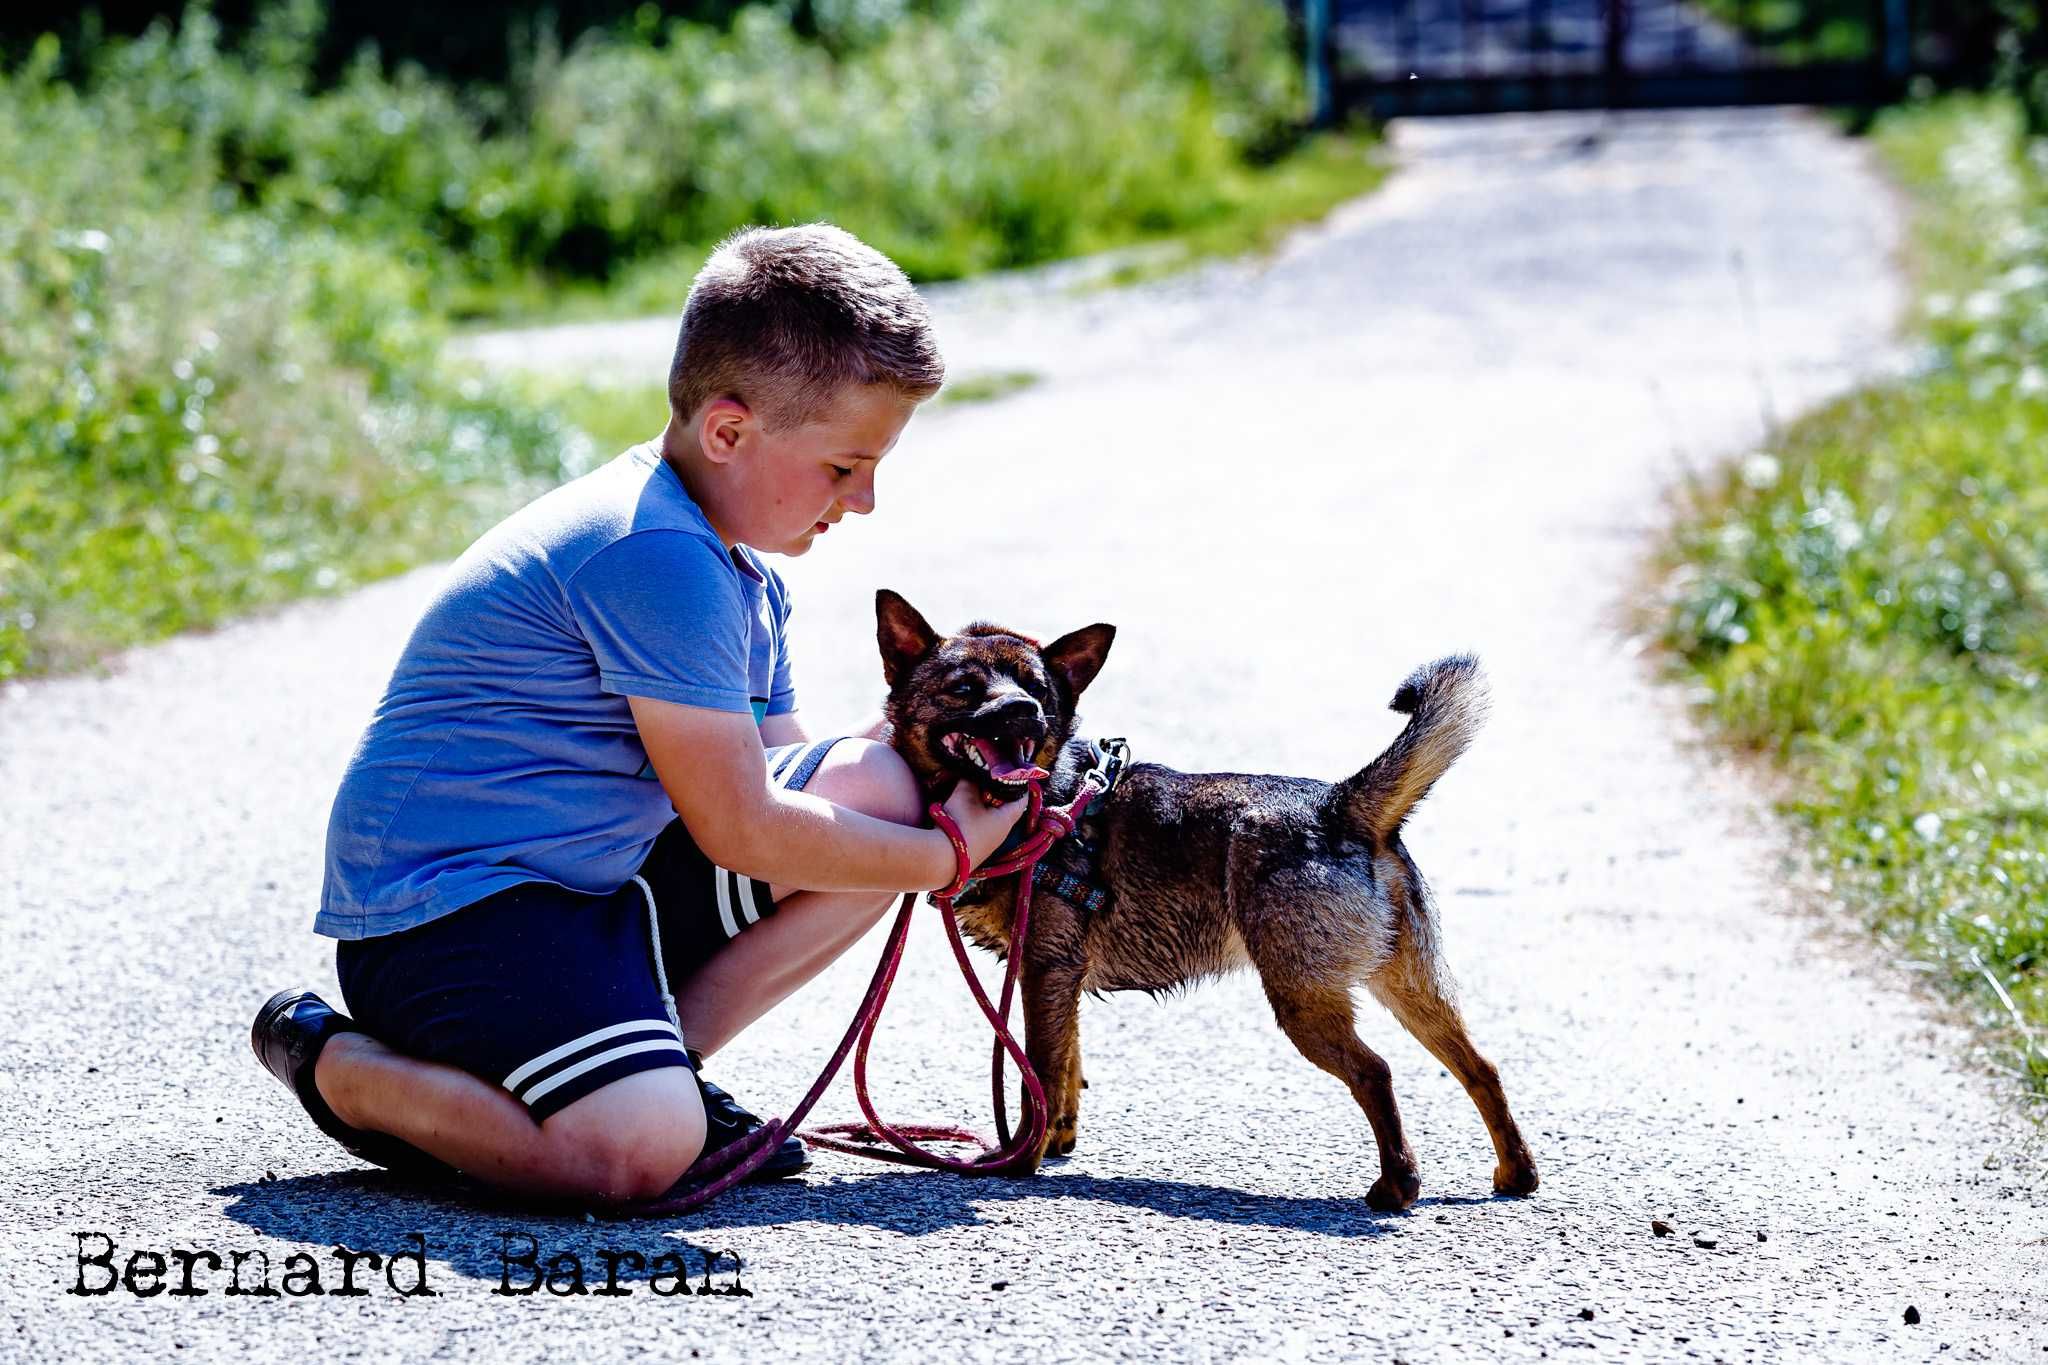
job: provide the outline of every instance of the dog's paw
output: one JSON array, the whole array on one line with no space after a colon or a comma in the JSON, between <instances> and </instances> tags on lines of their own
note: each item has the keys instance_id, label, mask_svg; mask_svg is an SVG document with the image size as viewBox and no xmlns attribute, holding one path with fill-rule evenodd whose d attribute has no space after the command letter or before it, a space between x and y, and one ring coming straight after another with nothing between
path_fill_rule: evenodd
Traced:
<instances>
[{"instance_id":1,"label":"dog's paw","mask_svg":"<svg viewBox=\"0 0 2048 1365\"><path fill-rule=\"evenodd\" d=\"M1419 1197L1420 1187L1419 1176L1413 1173L1396 1175L1389 1173L1381 1176L1368 1191L1366 1202L1374 1211L1395 1212L1407 1209Z\"/></svg>"},{"instance_id":2,"label":"dog's paw","mask_svg":"<svg viewBox=\"0 0 2048 1365\"><path fill-rule=\"evenodd\" d=\"M1077 1115L1070 1112L1052 1120L1049 1127L1045 1153L1054 1156L1067 1156L1075 1149L1077 1135Z\"/></svg>"},{"instance_id":3,"label":"dog's paw","mask_svg":"<svg viewBox=\"0 0 2048 1365\"><path fill-rule=\"evenodd\" d=\"M1531 1194L1538 1188L1539 1180L1537 1168L1533 1158L1525 1152L1517 1160L1499 1163L1494 1174L1493 1187L1496 1194L1511 1196L1525 1196Z\"/></svg>"},{"instance_id":4,"label":"dog's paw","mask_svg":"<svg viewBox=\"0 0 2048 1365\"><path fill-rule=\"evenodd\" d=\"M1003 1174L1015 1177L1027 1177L1037 1173L1045 1154L1044 1147L1037 1150L1023 1153L1002 1170Z\"/></svg>"}]
</instances>

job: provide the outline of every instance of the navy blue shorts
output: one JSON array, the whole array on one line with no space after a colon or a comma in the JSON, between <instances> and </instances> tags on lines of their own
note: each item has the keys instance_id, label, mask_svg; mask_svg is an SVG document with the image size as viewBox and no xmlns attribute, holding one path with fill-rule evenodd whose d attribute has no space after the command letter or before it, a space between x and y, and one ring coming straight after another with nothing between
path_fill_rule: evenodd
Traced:
<instances>
[{"instance_id":1,"label":"navy blue shorts","mask_svg":"<svg viewBox=\"0 0 2048 1365\"><path fill-rule=\"evenodd\" d=\"M594 896L538 881L515 886L411 930L338 944L336 969L348 1010L361 1029L403 1054L456 1066L510 1090L538 1122L610 1082L641 1071L689 1064L681 1034L659 985L664 978L671 992L744 929L775 912L767 884L714 866L677 819L665 827L636 876L610 895ZM807 784L836 738L771 748L767 756L772 785L800 790ZM659 972L649 915L659 926Z\"/></svg>"}]
</instances>

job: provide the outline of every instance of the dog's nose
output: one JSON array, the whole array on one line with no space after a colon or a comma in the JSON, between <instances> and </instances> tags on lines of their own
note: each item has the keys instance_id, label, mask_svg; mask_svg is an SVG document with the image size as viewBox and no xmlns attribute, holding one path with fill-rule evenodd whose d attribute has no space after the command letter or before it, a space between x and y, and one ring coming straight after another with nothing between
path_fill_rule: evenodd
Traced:
<instances>
[{"instance_id":1,"label":"dog's nose","mask_svg":"<svg viewBox=\"0 0 2048 1365\"><path fill-rule=\"evenodd\" d=\"M994 724L1012 732L1020 731L1037 725L1041 718L1040 708L1034 700L1027 696L1019 694L1003 700L990 715L990 719Z\"/></svg>"}]
</instances>

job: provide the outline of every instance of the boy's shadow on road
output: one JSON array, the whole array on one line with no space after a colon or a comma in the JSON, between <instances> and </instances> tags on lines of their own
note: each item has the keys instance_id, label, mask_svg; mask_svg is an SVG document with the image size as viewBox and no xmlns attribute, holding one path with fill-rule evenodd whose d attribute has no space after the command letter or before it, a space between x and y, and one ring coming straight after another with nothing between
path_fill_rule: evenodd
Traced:
<instances>
[{"instance_id":1,"label":"boy's shadow on road","mask_svg":"<svg viewBox=\"0 0 2048 1365\"><path fill-rule=\"evenodd\" d=\"M1348 1238L1380 1236L1427 1209L1493 1202L1491 1198L1430 1197L1405 1215L1375 1213L1358 1197L1283 1196L1154 1178L1114 1178L1049 1171L1030 1178L964 1177L933 1171L883 1172L861 1178L742 1187L722 1197L707 1210L678 1216L587 1221L583 1216L497 1200L483 1191L429 1189L381 1172L354 1171L221 1186L212 1193L229 1198L224 1214L269 1236L316 1245L404 1249L412 1232L425 1231L431 1260L445 1260L456 1273L476 1279L500 1279L501 1232L529 1235L538 1242L542 1267L557 1252L574 1252L590 1273L600 1247L677 1251L696 1274L713 1255L721 1276L730 1274L727 1235L741 1229L802 1223L860 1225L912 1235L1011 1221L993 1206L1085 1201L1218 1224L1275 1228ZM621 1273L621 1283L646 1278Z\"/></svg>"}]
</instances>

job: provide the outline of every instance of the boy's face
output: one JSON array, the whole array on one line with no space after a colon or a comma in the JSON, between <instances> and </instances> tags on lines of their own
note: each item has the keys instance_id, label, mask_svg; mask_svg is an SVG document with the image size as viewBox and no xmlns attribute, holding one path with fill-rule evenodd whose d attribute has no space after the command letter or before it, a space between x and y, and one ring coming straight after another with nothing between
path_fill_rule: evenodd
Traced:
<instances>
[{"instance_id":1,"label":"boy's face","mask_svg":"<svg viewBox=\"0 0 2048 1365\"><path fill-rule=\"evenodd\" d=\"M706 455L723 468L723 518L733 539L763 552L800 556L847 513L866 514L875 509L875 467L895 444L917 405L886 386L853 386L842 391L815 419L799 426L772 432L746 407L725 399L707 409L699 428Z\"/></svg>"}]
</instances>

